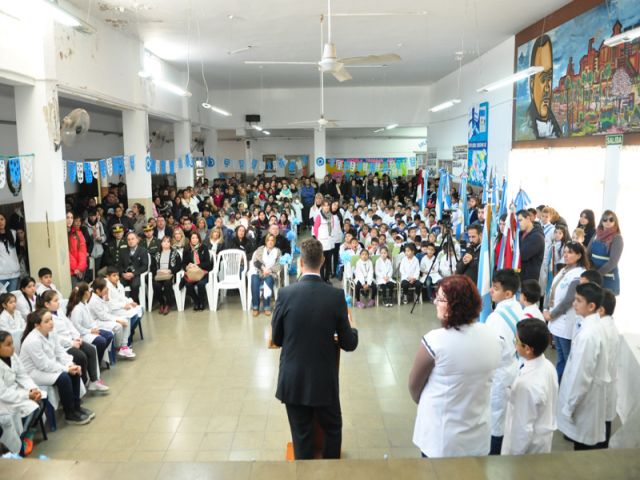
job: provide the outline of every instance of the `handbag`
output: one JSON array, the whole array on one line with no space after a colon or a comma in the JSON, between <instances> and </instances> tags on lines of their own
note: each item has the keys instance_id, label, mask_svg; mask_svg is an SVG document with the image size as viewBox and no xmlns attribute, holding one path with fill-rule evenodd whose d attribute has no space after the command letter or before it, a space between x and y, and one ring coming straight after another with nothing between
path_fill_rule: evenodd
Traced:
<instances>
[{"instance_id":1,"label":"handbag","mask_svg":"<svg viewBox=\"0 0 640 480\"><path fill-rule=\"evenodd\" d=\"M207 272L196 265L191 265L186 268L185 273L185 277L190 283L194 283L198 282L205 276Z\"/></svg>"},{"instance_id":2,"label":"handbag","mask_svg":"<svg viewBox=\"0 0 640 480\"><path fill-rule=\"evenodd\" d=\"M155 277L155 280L161 282L159 281L164 281L171 280L173 276L171 270L166 269L168 270L158 270Z\"/></svg>"}]
</instances>

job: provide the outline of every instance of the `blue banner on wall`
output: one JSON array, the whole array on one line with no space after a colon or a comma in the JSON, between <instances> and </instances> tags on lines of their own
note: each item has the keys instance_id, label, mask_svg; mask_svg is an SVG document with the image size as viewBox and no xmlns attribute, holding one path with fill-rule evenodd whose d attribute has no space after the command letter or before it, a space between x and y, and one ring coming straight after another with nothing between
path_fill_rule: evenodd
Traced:
<instances>
[{"instance_id":1,"label":"blue banner on wall","mask_svg":"<svg viewBox=\"0 0 640 480\"><path fill-rule=\"evenodd\" d=\"M471 185L482 186L484 183L487 175L488 161L488 137L489 115L489 102L485 102L473 106L470 111L468 126L468 180Z\"/></svg>"}]
</instances>

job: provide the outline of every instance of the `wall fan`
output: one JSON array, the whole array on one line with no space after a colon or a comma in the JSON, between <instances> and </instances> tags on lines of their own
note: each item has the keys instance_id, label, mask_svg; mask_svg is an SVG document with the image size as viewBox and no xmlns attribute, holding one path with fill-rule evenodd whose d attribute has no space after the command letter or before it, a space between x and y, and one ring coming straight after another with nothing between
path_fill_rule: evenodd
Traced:
<instances>
[{"instance_id":1,"label":"wall fan","mask_svg":"<svg viewBox=\"0 0 640 480\"><path fill-rule=\"evenodd\" d=\"M87 134L90 126L90 117L86 110L79 108L77 108L64 117L61 127L61 143L65 146L69 147L75 145L76 141Z\"/></svg>"}]
</instances>

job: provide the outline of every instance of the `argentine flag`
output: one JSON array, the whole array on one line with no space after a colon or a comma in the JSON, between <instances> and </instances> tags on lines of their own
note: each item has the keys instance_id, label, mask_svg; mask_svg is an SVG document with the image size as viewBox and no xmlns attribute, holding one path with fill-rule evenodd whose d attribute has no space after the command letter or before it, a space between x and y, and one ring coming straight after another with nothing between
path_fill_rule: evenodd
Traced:
<instances>
[{"instance_id":1,"label":"argentine flag","mask_svg":"<svg viewBox=\"0 0 640 480\"><path fill-rule=\"evenodd\" d=\"M486 210L485 226L483 230L480 252L477 285L482 301L482 309L480 313L479 321L484 324L492 311L492 304L490 294L492 275L492 262L491 255L492 251L490 235L492 216L491 209L489 205Z\"/></svg>"}]
</instances>

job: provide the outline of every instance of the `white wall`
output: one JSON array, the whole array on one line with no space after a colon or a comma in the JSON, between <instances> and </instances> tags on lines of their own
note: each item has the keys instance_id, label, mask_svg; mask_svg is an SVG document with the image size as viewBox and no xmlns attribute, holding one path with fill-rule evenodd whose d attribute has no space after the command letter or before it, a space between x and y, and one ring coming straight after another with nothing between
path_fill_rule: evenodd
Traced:
<instances>
[{"instance_id":1,"label":"white wall","mask_svg":"<svg viewBox=\"0 0 640 480\"><path fill-rule=\"evenodd\" d=\"M468 133L467 126L469 111L472 105L486 101L490 103L488 148L489 168L495 167L499 175L507 175L508 154L511 149L512 132L513 88L507 87L488 93L476 93L478 88L512 74L514 70L513 60L515 45L515 37L511 37L479 58L463 66L458 91L458 71L448 75L431 86L431 99L433 106L454 98L461 98L461 103L449 109L429 115L428 128L429 149L436 149L438 159L452 159L452 146L468 144Z\"/></svg>"}]
</instances>

